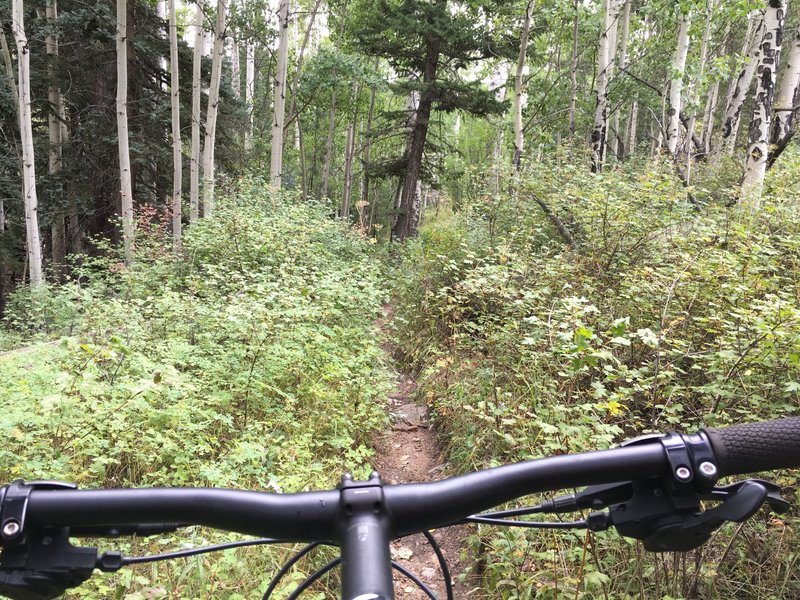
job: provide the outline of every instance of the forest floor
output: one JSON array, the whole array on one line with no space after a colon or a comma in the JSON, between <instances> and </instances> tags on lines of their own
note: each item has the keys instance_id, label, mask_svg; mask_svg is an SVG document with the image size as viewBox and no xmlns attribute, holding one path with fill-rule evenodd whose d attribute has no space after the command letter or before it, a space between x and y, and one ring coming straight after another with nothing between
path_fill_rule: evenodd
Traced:
<instances>
[{"instance_id":1,"label":"forest floor","mask_svg":"<svg viewBox=\"0 0 800 600\"><path fill-rule=\"evenodd\" d=\"M373 443L376 450L376 469L386 483L393 484L441 479L447 476L447 467L426 407L415 402L414 395L417 385L410 374L395 367L396 381L395 389L389 395L387 401L392 423L388 428L376 436ZM441 599L446 598L445 584L435 553L422 534L393 541L391 550L393 559L422 580ZM435 530L432 534L440 546L448 564L452 578L455 598L468 598L473 587L465 582L457 581L457 577L470 562L461 558L468 530L466 525ZM398 600L414 600L428 597L421 589L398 572L394 571L395 591ZM377 323L382 332L386 333L386 324L392 315L392 308L388 305L384 310L384 318ZM394 352L394 347L387 341L384 347L390 357Z\"/></svg>"}]
</instances>

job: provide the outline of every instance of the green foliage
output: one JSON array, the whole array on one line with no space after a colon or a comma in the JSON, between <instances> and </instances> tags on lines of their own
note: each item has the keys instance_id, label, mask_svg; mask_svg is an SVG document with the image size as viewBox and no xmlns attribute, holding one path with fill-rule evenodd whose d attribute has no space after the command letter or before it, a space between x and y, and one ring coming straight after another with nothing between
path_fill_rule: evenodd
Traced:
<instances>
[{"instance_id":1,"label":"green foliage","mask_svg":"<svg viewBox=\"0 0 800 600\"><path fill-rule=\"evenodd\" d=\"M689 208L667 165L648 162L595 177L569 163L544 162L514 184L513 194L492 192L495 173L476 173L471 193L463 197L458 214L444 209L404 251L404 277L396 279L396 336L409 366L420 372L420 392L435 412L452 461L460 471L542 456L606 447L639 433L766 419L797 413L800 375L800 219L785 183L797 170L777 174L767 182L774 194L760 219L744 222L735 210L714 203L700 216ZM619 598L646 597L766 597L792 597L798 593L797 578L786 578L796 554L770 562L784 544L796 544L788 528L797 521L767 521L763 515L734 535L732 529L687 561L645 556L640 547L612 535L595 538L519 534L481 530L476 536L487 595L493 598ZM545 201L576 238L577 250L570 250L531 196ZM793 485L797 478L785 476L779 481Z\"/></svg>"},{"instance_id":2,"label":"green foliage","mask_svg":"<svg viewBox=\"0 0 800 600\"><path fill-rule=\"evenodd\" d=\"M5 407L0 422L4 443L0 451L0 480L58 478L75 481L83 486L188 485L248 488L290 492L330 485L344 470L366 477L371 456L370 433L384 423L383 402L388 379L382 367L383 353L375 338L373 321L383 300L376 269L364 241L325 217L324 208L293 200L271 202L260 190L267 188L261 181L244 181L236 197L223 202L214 220L205 220L187 231L182 257L172 259L158 227L139 221L138 261L127 270L113 260L85 268L84 279L59 288L17 292L9 304L8 326L19 331L66 335L55 343L43 343L5 353L0 361L0 393ZM227 576L215 573L231 566L233 555L160 567L159 572L137 571L135 579L111 578L113 590L141 589L145 597L156 583L182 597L208 597L208 585L237 586L236 590L252 590L277 556L274 552L267 558L242 562ZM137 552L160 551L159 542L145 541L133 549ZM215 540L221 536L197 530L191 535ZM99 586L93 597L108 597Z\"/></svg>"}]
</instances>

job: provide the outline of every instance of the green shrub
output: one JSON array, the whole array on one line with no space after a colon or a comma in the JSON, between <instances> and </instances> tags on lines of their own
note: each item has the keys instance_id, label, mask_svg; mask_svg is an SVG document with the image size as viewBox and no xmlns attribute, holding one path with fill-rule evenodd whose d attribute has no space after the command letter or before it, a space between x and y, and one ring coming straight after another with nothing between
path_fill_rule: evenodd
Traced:
<instances>
[{"instance_id":1,"label":"green shrub","mask_svg":"<svg viewBox=\"0 0 800 600\"><path fill-rule=\"evenodd\" d=\"M153 485L238 487L288 492L332 486L344 471L366 478L372 454L369 435L385 423L384 399L389 384L373 323L384 299L377 268L366 242L327 218L323 207L291 200L272 202L255 182L244 182L238 195L222 200L216 215L188 229L181 258L170 258L169 239L154 229L141 241L135 264L123 269L113 258L84 263L80 281L35 293L18 291L9 312L9 325L65 335L59 343L41 344L9 353L0 363L0 393L4 407L0 427L6 441L0 449L0 480L58 478L79 482L83 487ZM251 551L229 574L216 574L242 553L172 564L91 582L77 594L104 597L165 587L165 593L189 598L211 595L208 587L251 592L282 552ZM161 551L160 541L145 540L130 548L135 552ZM230 536L194 530L189 537L217 540Z\"/></svg>"},{"instance_id":2,"label":"green shrub","mask_svg":"<svg viewBox=\"0 0 800 600\"><path fill-rule=\"evenodd\" d=\"M407 365L421 375L420 393L432 407L453 463L459 472L552 454L603 448L640 433L774 418L798 412L800 358L800 220L795 197L766 197L764 212L751 224L725 205L726 195L712 189L703 198L712 202L700 215L694 211L666 165L650 164L594 176L568 163L561 167L549 163L540 165L518 184L516 196L478 196L455 215L440 207L444 219L430 221L417 240L406 247L400 276L393 281L396 306L395 334ZM796 578L785 579L796 552L771 565L757 561L791 542L791 529L759 516L736 536L730 531L692 557L671 564L613 536L533 536L480 529L476 546L495 555L481 564L488 598L624 598L644 596L757 597L733 591L749 579L754 564L758 564L759 588L790 598L800 592ZM571 250L532 198L533 194L547 203L570 230L578 246ZM755 531L769 532L761 544L748 544Z\"/></svg>"}]
</instances>

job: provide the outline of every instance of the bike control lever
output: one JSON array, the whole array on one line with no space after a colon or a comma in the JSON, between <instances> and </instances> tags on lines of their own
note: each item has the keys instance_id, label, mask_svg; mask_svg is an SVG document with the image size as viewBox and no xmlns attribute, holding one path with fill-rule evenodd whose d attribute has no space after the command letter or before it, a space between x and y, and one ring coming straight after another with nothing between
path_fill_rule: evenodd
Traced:
<instances>
[{"instance_id":1,"label":"bike control lever","mask_svg":"<svg viewBox=\"0 0 800 600\"><path fill-rule=\"evenodd\" d=\"M613 526L622 535L643 541L646 550L656 552L692 550L706 542L714 531L727 521L741 522L751 517L766 500L774 511L783 512L789 505L781 498L778 487L759 480L747 480L722 488L716 488L708 495L714 500L721 500L722 504L705 511L700 511L700 497L695 494L671 494L655 481L634 483L634 494L630 501L612 505L607 513L591 513L587 519L590 529L597 531Z\"/></svg>"},{"instance_id":2,"label":"bike control lever","mask_svg":"<svg viewBox=\"0 0 800 600\"><path fill-rule=\"evenodd\" d=\"M76 489L74 484L51 481L25 482L18 480L0 490L0 543L3 549L0 555L0 595L16 600L47 600L61 596L67 589L78 586L88 579L96 568L105 571L115 571L122 567L122 555L116 552L107 552L99 556L96 547L76 547L69 542L70 531L69 527L50 527L32 528L26 527L27 505L31 491L49 489Z\"/></svg>"}]
</instances>

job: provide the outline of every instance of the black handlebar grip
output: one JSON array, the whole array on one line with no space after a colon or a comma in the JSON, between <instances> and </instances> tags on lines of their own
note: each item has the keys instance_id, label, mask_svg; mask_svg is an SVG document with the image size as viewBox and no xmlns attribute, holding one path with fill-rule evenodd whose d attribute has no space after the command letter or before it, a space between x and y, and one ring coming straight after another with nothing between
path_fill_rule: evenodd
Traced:
<instances>
[{"instance_id":1,"label":"black handlebar grip","mask_svg":"<svg viewBox=\"0 0 800 600\"><path fill-rule=\"evenodd\" d=\"M800 416L776 420L731 426L724 428L703 430L708 436L717 459L720 475L731 475L800 467Z\"/></svg>"}]
</instances>

